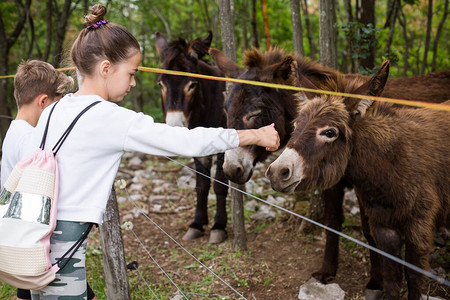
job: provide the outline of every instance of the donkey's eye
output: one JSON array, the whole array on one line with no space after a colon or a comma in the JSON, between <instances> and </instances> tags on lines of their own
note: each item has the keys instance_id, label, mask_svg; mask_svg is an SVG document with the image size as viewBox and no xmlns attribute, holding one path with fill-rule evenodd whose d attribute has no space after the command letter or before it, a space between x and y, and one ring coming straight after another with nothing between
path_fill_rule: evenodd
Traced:
<instances>
[{"instance_id":1,"label":"donkey's eye","mask_svg":"<svg viewBox=\"0 0 450 300\"><path fill-rule=\"evenodd\" d=\"M337 130L334 128L331 128L324 130L321 132L320 133L321 136L325 136L327 138L331 139L335 137L337 137Z\"/></svg>"},{"instance_id":2,"label":"donkey's eye","mask_svg":"<svg viewBox=\"0 0 450 300\"><path fill-rule=\"evenodd\" d=\"M196 87L198 83L197 81L190 81L190 83L188 87L188 91L190 91L196 88Z\"/></svg>"},{"instance_id":3,"label":"donkey's eye","mask_svg":"<svg viewBox=\"0 0 450 300\"><path fill-rule=\"evenodd\" d=\"M259 117L260 117L261 113L254 113L256 114L252 114L247 117L248 122L249 121L253 119L255 119Z\"/></svg>"}]
</instances>

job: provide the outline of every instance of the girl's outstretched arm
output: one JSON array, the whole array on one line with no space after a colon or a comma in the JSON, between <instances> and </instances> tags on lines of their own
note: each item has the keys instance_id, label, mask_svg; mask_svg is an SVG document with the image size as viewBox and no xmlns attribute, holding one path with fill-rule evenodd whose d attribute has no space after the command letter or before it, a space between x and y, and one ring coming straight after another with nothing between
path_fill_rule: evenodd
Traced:
<instances>
[{"instance_id":1,"label":"girl's outstretched arm","mask_svg":"<svg viewBox=\"0 0 450 300\"><path fill-rule=\"evenodd\" d=\"M241 130L237 130L239 138L239 146L245 146L254 144L259 146L266 147L266 150L273 151L277 150L280 145L280 139L278 134L274 127L274 123L273 124L256 129Z\"/></svg>"}]
</instances>

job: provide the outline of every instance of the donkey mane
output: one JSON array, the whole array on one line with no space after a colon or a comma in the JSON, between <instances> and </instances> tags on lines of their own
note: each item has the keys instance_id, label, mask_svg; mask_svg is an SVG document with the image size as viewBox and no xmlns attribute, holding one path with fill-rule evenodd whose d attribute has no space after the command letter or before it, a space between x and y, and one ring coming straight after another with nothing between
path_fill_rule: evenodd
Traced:
<instances>
[{"instance_id":1,"label":"donkey mane","mask_svg":"<svg viewBox=\"0 0 450 300\"><path fill-rule=\"evenodd\" d=\"M244 56L243 65L244 65L250 68L254 67L262 69L275 63L278 63L283 61L287 54L283 49L275 46L264 53L258 50L257 48L253 47L249 49L244 52Z\"/></svg>"},{"instance_id":2,"label":"donkey mane","mask_svg":"<svg viewBox=\"0 0 450 300\"><path fill-rule=\"evenodd\" d=\"M190 61L196 64L199 60L211 66L211 62L202 56L208 52L203 53L199 59L197 55L193 55L192 50L190 48L189 41L181 37L176 40L169 42L166 49L164 53L163 64L165 66L183 65L185 63L182 58L185 58ZM191 45L197 49L198 51L198 47L194 46L198 44L197 41L193 41Z\"/></svg>"},{"instance_id":3,"label":"donkey mane","mask_svg":"<svg viewBox=\"0 0 450 300\"><path fill-rule=\"evenodd\" d=\"M249 68L256 68L262 70L274 64L281 63L288 57L292 57L297 62L297 72L300 77L302 87L314 89L318 89L332 91L344 91L344 75L337 71L321 64L299 55L286 52L284 49L275 46L268 51L262 52L254 47L245 51L244 56L243 64ZM290 79L286 82L290 84Z\"/></svg>"},{"instance_id":4,"label":"donkey mane","mask_svg":"<svg viewBox=\"0 0 450 300\"><path fill-rule=\"evenodd\" d=\"M175 40L170 42L165 50L164 55L164 59L163 63L164 65L170 62L175 60L175 58L182 54L187 54L188 48L188 44L186 40L182 38L177 39L179 40Z\"/></svg>"}]
</instances>

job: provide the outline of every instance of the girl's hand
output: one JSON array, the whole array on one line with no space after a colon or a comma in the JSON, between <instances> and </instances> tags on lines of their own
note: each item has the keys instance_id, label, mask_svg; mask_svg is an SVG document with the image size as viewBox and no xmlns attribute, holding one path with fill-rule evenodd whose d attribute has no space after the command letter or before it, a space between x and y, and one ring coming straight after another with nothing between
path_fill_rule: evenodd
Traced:
<instances>
[{"instance_id":1,"label":"girl's hand","mask_svg":"<svg viewBox=\"0 0 450 300\"><path fill-rule=\"evenodd\" d=\"M267 152L268 151L276 151L280 145L280 139L277 131L275 130L274 123L270 124L270 125L257 129L261 132L260 137L260 141L258 144L259 146L266 147Z\"/></svg>"},{"instance_id":2,"label":"girl's hand","mask_svg":"<svg viewBox=\"0 0 450 300\"><path fill-rule=\"evenodd\" d=\"M280 139L278 134L274 127L273 122L271 125L265 126L258 129L240 130L237 131L239 136L239 146L256 145L264 147L269 151L273 151L277 150L280 145Z\"/></svg>"}]
</instances>

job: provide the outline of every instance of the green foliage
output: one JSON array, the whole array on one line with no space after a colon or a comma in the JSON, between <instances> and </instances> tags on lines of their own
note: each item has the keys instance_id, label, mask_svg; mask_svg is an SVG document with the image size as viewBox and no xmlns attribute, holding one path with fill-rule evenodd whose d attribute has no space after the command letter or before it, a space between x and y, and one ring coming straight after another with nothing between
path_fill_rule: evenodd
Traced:
<instances>
[{"instance_id":1,"label":"green foliage","mask_svg":"<svg viewBox=\"0 0 450 300\"><path fill-rule=\"evenodd\" d=\"M17 289L3 282L0 282L0 299L15 299Z\"/></svg>"},{"instance_id":2,"label":"green foliage","mask_svg":"<svg viewBox=\"0 0 450 300\"><path fill-rule=\"evenodd\" d=\"M373 26L373 24L369 24L365 25L358 22L350 22L346 24L335 23L335 27L343 33L351 42L353 53L352 57L355 59L367 58L370 54L370 49L378 45L378 39L377 39L380 29Z\"/></svg>"}]
</instances>

